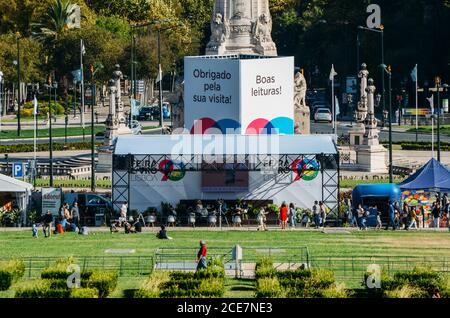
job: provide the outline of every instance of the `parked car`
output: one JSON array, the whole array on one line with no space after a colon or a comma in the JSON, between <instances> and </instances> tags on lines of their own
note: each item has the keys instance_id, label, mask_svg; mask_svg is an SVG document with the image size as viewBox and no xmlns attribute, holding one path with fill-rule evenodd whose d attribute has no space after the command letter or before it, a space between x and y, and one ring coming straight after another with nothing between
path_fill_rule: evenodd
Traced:
<instances>
[{"instance_id":1,"label":"parked car","mask_svg":"<svg viewBox=\"0 0 450 318\"><path fill-rule=\"evenodd\" d=\"M111 199L106 196L101 194L87 193L65 193L63 201L68 203L72 207L75 200L78 204L80 212L80 219L81 225L94 226L100 226L105 223L108 224L109 221L113 212Z\"/></svg>"},{"instance_id":2,"label":"parked car","mask_svg":"<svg viewBox=\"0 0 450 318\"><path fill-rule=\"evenodd\" d=\"M332 116L331 111L327 108L320 108L318 109L317 109L314 115L314 121L317 122L327 122L331 123L332 121Z\"/></svg>"},{"instance_id":3,"label":"parked car","mask_svg":"<svg viewBox=\"0 0 450 318\"><path fill-rule=\"evenodd\" d=\"M134 135L141 135L142 133L142 126L138 121L134 120L132 121L131 122L131 129Z\"/></svg>"},{"instance_id":4,"label":"parked car","mask_svg":"<svg viewBox=\"0 0 450 318\"><path fill-rule=\"evenodd\" d=\"M158 107L156 106L145 106L140 109L138 117L138 120L155 120L157 116L158 118L160 112Z\"/></svg>"}]
</instances>

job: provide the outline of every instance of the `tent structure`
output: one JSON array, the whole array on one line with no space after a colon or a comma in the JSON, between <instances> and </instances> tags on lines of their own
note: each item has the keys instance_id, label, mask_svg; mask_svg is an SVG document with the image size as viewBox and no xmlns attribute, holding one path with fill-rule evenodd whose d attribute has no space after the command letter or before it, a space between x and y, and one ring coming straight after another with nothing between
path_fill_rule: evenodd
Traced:
<instances>
[{"instance_id":1,"label":"tent structure","mask_svg":"<svg viewBox=\"0 0 450 318\"><path fill-rule=\"evenodd\" d=\"M15 200L19 209L21 210L22 214L22 223L25 223L26 219L26 212L29 200L33 186L30 184L10 177L0 173L0 196L2 199L2 201L7 200Z\"/></svg>"},{"instance_id":2,"label":"tent structure","mask_svg":"<svg viewBox=\"0 0 450 318\"><path fill-rule=\"evenodd\" d=\"M427 164L417 171L403 182L399 184L401 191L416 190L423 190L429 192L450 192L450 169L433 158Z\"/></svg>"}]
</instances>

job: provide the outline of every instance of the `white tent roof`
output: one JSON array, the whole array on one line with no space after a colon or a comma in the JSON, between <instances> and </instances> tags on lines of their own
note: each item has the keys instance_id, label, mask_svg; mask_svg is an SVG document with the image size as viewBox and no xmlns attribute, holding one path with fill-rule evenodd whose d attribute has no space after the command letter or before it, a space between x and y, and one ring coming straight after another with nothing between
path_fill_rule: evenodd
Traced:
<instances>
[{"instance_id":1,"label":"white tent roof","mask_svg":"<svg viewBox=\"0 0 450 318\"><path fill-rule=\"evenodd\" d=\"M118 136L114 153L117 155L125 155L129 154L140 155L200 155L204 154L227 155L256 155L263 154L298 155L337 154L337 149L331 135L192 135L187 134L183 135L172 135Z\"/></svg>"},{"instance_id":2,"label":"white tent roof","mask_svg":"<svg viewBox=\"0 0 450 318\"><path fill-rule=\"evenodd\" d=\"M11 192L15 193L20 192L31 192L31 191L33 187L31 184L12 178L3 174L0 174L0 192Z\"/></svg>"}]
</instances>

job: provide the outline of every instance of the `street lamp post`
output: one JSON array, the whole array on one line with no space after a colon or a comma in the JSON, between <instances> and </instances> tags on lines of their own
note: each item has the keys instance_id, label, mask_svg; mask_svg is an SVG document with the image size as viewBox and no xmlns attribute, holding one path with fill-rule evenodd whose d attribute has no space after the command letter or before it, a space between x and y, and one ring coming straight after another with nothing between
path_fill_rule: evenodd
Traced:
<instances>
[{"instance_id":1,"label":"street lamp post","mask_svg":"<svg viewBox=\"0 0 450 318\"><path fill-rule=\"evenodd\" d=\"M157 30L158 38L157 36L158 48L158 73L161 77L159 80L159 96L160 116L160 125L162 129L163 127L163 118L164 120L163 113L163 98L162 83L161 64L161 29L159 25L158 24Z\"/></svg>"},{"instance_id":2,"label":"street lamp post","mask_svg":"<svg viewBox=\"0 0 450 318\"><path fill-rule=\"evenodd\" d=\"M17 133L20 138L21 135L21 115L20 111L21 101L21 88L20 81L21 83L20 74L20 49L19 38L20 34L16 33L17 56L17 68L18 88L18 99L17 97L18 105L18 109L17 116L18 120Z\"/></svg>"},{"instance_id":3,"label":"street lamp post","mask_svg":"<svg viewBox=\"0 0 450 318\"><path fill-rule=\"evenodd\" d=\"M102 64L97 64L95 70L93 65L90 66L91 76L91 89L92 93L91 104L91 191L94 192L95 190L96 183L95 176L95 144L94 121L94 108L96 93L95 95L94 85L95 75L98 71L104 67Z\"/></svg>"},{"instance_id":4,"label":"street lamp post","mask_svg":"<svg viewBox=\"0 0 450 318\"><path fill-rule=\"evenodd\" d=\"M358 29L363 30L380 33L381 37L381 65L384 65L384 27L385 26L381 25L378 29L374 29L368 28L362 26L358 26ZM385 108L385 83L384 70L382 70L382 92L381 90L382 98L382 113L384 112ZM357 59L359 60L359 49L360 45L359 38L359 33L358 31L357 40ZM358 69L359 67L359 61L358 62ZM384 123L383 121L383 125L384 127Z\"/></svg>"},{"instance_id":5,"label":"street lamp post","mask_svg":"<svg viewBox=\"0 0 450 318\"><path fill-rule=\"evenodd\" d=\"M52 98L51 94L52 90L52 83L51 74L48 79L49 100L48 106L49 106L48 112L49 118L49 154L50 174L50 187L53 187L54 176L53 175L53 150L52 129L52 107L51 102Z\"/></svg>"},{"instance_id":6,"label":"street lamp post","mask_svg":"<svg viewBox=\"0 0 450 318\"><path fill-rule=\"evenodd\" d=\"M437 107L438 111L437 118L437 159L440 163L441 159L441 153L440 134L440 118L441 108L440 95L441 81L440 77L436 77L435 80L435 82L437 90Z\"/></svg>"},{"instance_id":7,"label":"street lamp post","mask_svg":"<svg viewBox=\"0 0 450 318\"><path fill-rule=\"evenodd\" d=\"M384 76L384 72L388 73L389 79L389 108L388 112L389 132L389 182L393 184L393 160L392 139L392 85L391 87L392 81L391 82L392 76L392 74L391 67L383 64L379 66L383 69L383 78Z\"/></svg>"}]
</instances>

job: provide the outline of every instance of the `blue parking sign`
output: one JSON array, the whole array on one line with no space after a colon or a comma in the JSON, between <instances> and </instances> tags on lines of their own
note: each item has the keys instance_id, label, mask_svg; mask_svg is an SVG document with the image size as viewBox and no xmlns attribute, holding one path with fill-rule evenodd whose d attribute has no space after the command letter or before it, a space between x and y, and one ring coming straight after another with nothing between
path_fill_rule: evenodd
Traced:
<instances>
[{"instance_id":1,"label":"blue parking sign","mask_svg":"<svg viewBox=\"0 0 450 318\"><path fill-rule=\"evenodd\" d=\"M13 177L16 178L20 178L24 176L24 168L23 163L13 163Z\"/></svg>"}]
</instances>

